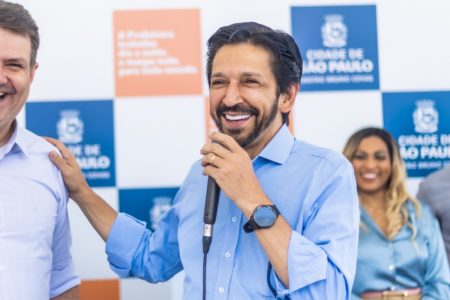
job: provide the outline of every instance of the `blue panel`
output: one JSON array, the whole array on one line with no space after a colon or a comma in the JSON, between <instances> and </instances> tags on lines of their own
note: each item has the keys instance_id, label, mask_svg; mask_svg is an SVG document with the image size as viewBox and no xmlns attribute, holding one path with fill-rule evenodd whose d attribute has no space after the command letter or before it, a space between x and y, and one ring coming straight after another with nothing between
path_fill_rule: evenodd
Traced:
<instances>
[{"instance_id":1,"label":"blue panel","mask_svg":"<svg viewBox=\"0 0 450 300\"><path fill-rule=\"evenodd\" d=\"M423 92L383 93L383 120L384 126L397 140L404 160L407 168L408 176L415 177L421 177L446 166L450 165L450 92L447 91L443 92Z\"/></svg>"},{"instance_id":2,"label":"blue panel","mask_svg":"<svg viewBox=\"0 0 450 300\"><path fill-rule=\"evenodd\" d=\"M376 13L376 7L372 5L365 6L337 6L291 7L292 23L292 33L299 47L304 60L304 68L301 83L301 91L349 90L378 89L379 83L378 51Z\"/></svg>"},{"instance_id":3,"label":"blue panel","mask_svg":"<svg viewBox=\"0 0 450 300\"><path fill-rule=\"evenodd\" d=\"M56 138L65 143L75 155L89 184L94 187L114 186L116 181L115 176L114 124L113 119L113 105L112 100L103 100L101 101L73 101L51 102L28 102L26 105L26 124L28 129L39 135L52 137Z\"/></svg>"},{"instance_id":4,"label":"blue panel","mask_svg":"<svg viewBox=\"0 0 450 300\"><path fill-rule=\"evenodd\" d=\"M168 188L162 188L130 189L119 189L119 211L124 212L134 217L147 223L147 228L154 231L160 218L168 209L172 204L175 196L178 191L179 187L172 187Z\"/></svg>"}]
</instances>

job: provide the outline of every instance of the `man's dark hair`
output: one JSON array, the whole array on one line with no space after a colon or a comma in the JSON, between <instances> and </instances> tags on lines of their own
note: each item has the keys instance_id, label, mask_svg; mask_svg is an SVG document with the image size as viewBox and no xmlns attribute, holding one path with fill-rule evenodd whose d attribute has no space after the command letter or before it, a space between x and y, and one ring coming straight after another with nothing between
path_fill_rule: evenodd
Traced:
<instances>
[{"instance_id":1,"label":"man's dark hair","mask_svg":"<svg viewBox=\"0 0 450 300\"><path fill-rule=\"evenodd\" d=\"M31 47L30 60L31 66L35 66L37 53L39 46L39 35L38 28L34 20L29 13L22 5L1 0L0 1L0 28L6 29L16 33L29 36L31 43Z\"/></svg>"},{"instance_id":2,"label":"man's dark hair","mask_svg":"<svg viewBox=\"0 0 450 300\"><path fill-rule=\"evenodd\" d=\"M208 84L211 84L212 63L216 54L220 48L226 45L232 45L246 43L256 46L261 47L270 53L271 57L271 68L277 83L277 97L282 94L287 92L292 84L298 84L301 80L303 61L299 49L293 38L288 34L278 30L274 30L264 25L253 22L234 23L220 28L208 39L207 45L208 49L207 54L207 67L206 65ZM288 124L289 118L289 113L283 113L283 123Z\"/></svg>"}]
</instances>

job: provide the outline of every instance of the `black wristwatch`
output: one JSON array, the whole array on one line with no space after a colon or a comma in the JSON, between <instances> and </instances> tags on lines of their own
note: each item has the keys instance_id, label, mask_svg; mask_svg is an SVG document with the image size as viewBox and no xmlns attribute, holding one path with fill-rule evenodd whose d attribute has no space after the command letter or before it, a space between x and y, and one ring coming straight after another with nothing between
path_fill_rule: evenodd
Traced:
<instances>
[{"instance_id":1,"label":"black wristwatch","mask_svg":"<svg viewBox=\"0 0 450 300\"><path fill-rule=\"evenodd\" d=\"M248 233L252 232L257 229L270 228L275 222L280 213L275 205L261 205L256 207L248 222L243 226L244 232Z\"/></svg>"}]
</instances>

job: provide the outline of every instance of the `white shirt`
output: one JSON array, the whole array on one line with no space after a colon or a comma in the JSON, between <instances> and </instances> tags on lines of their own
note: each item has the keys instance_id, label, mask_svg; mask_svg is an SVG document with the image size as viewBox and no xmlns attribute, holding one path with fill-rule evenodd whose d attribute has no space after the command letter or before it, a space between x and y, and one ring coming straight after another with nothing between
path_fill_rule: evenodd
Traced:
<instances>
[{"instance_id":1,"label":"white shirt","mask_svg":"<svg viewBox=\"0 0 450 300\"><path fill-rule=\"evenodd\" d=\"M17 126L9 142L0 148L0 300L48 300L79 284L79 278L74 269L70 252L71 238L67 212L67 192L64 186L61 174L48 158L48 153L54 149L49 143L27 130Z\"/></svg>"}]
</instances>

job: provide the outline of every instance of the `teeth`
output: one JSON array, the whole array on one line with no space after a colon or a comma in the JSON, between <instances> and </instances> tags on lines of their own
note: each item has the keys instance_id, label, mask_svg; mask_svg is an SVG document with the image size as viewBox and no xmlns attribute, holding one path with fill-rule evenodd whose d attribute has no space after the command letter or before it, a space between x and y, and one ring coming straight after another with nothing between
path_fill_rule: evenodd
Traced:
<instances>
[{"instance_id":1,"label":"teeth","mask_svg":"<svg viewBox=\"0 0 450 300\"><path fill-rule=\"evenodd\" d=\"M365 173L361 175L362 178L367 179L374 179L378 176L377 175L376 173Z\"/></svg>"},{"instance_id":2,"label":"teeth","mask_svg":"<svg viewBox=\"0 0 450 300\"><path fill-rule=\"evenodd\" d=\"M251 116L249 114L239 115L231 115L225 114L225 118L228 120L233 121L237 121L247 119Z\"/></svg>"},{"instance_id":3,"label":"teeth","mask_svg":"<svg viewBox=\"0 0 450 300\"><path fill-rule=\"evenodd\" d=\"M5 94L6 93L0 92L0 97L4 96Z\"/></svg>"}]
</instances>

